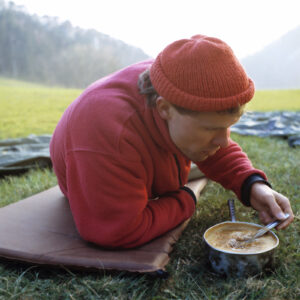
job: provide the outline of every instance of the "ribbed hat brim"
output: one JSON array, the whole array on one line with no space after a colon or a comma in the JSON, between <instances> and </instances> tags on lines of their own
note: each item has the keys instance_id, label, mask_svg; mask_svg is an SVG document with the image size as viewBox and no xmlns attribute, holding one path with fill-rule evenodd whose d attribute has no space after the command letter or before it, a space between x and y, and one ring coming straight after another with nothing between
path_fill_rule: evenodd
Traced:
<instances>
[{"instance_id":1,"label":"ribbed hat brim","mask_svg":"<svg viewBox=\"0 0 300 300\"><path fill-rule=\"evenodd\" d=\"M179 89L171 82L169 80L165 74L161 65L159 57L158 56L150 69L150 78L153 85L158 94L163 97L170 102L174 104L185 108L190 110L199 111L220 111L243 105L250 101L254 97L255 89L254 83L248 76L248 87L243 91L238 94L233 95L225 97L211 98L195 96Z\"/></svg>"}]
</instances>

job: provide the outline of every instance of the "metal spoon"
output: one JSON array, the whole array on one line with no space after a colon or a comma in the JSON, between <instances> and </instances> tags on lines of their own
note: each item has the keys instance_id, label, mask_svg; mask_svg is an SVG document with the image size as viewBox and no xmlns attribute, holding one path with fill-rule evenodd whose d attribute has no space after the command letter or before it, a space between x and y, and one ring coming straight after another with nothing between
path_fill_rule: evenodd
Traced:
<instances>
[{"instance_id":1,"label":"metal spoon","mask_svg":"<svg viewBox=\"0 0 300 300\"><path fill-rule=\"evenodd\" d=\"M284 221L290 216L287 212L285 215L285 219L281 220L277 220L270 223L265 226L257 231L255 235L250 238L250 239L242 241L242 243L250 243L254 241L256 239L260 237L265 234L272 229L277 226Z\"/></svg>"},{"instance_id":2,"label":"metal spoon","mask_svg":"<svg viewBox=\"0 0 300 300\"><path fill-rule=\"evenodd\" d=\"M260 237L266 233L270 230L277 226L284 221L290 216L288 213L285 213L285 219L281 220L277 220L270 223L265 226L257 231L256 234L249 239L241 241L238 241L242 244L246 243L250 243L252 242L259 237ZM230 215L232 222L236 222L235 210L234 199L229 199L228 202L229 209Z\"/></svg>"}]
</instances>

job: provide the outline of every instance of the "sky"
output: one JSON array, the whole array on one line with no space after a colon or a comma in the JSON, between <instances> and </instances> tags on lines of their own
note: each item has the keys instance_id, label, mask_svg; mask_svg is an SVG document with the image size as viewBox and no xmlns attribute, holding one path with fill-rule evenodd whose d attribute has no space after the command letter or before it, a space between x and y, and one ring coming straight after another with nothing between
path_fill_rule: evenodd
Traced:
<instances>
[{"instance_id":1,"label":"sky","mask_svg":"<svg viewBox=\"0 0 300 300\"><path fill-rule=\"evenodd\" d=\"M257 52L289 31L300 26L300 19L299 14L300 0L172 0L75 0L12 0L15 4L24 6L29 13L41 16L57 16L61 21L69 20L75 26L87 29L92 28L132 45L140 48L150 56L154 57L165 47L170 43L176 40L190 37L196 34L202 34L217 37L229 44L239 59Z\"/></svg>"}]
</instances>

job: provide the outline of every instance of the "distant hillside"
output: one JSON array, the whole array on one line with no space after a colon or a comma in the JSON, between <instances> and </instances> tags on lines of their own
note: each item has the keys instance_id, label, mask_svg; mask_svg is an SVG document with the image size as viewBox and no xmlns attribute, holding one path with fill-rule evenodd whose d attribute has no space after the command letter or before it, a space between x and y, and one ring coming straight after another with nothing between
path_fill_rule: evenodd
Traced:
<instances>
[{"instance_id":1,"label":"distant hillside","mask_svg":"<svg viewBox=\"0 0 300 300\"><path fill-rule=\"evenodd\" d=\"M242 60L242 64L243 64L250 77L254 79L257 89L287 89L300 88L300 26L289 32L259 52Z\"/></svg>"},{"instance_id":2,"label":"distant hillside","mask_svg":"<svg viewBox=\"0 0 300 300\"><path fill-rule=\"evenodd\" d=\"M69 21L60 22L54 17L45 17L41 18L34 15L30 15L10 1L9 5L4 0L0 0L0 76L69 87L84 88L92 82L116 70L145 59L149 57L143 51L95 30L85 30L77 27L73 27Z\"/></svg>"}]
</instances>

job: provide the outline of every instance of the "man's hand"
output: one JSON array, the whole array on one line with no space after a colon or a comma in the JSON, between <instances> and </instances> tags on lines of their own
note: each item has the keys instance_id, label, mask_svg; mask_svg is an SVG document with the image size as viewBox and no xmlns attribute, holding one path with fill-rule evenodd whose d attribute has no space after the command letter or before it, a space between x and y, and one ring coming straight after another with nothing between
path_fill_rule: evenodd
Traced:
<instances>
[{"instance_id":1,"label":"man's hand","mask_svg":"<svg viewBox=\"0 0 300 300\"><path fill-rule=\"evenodd\" d=\"M293 221L294 217L290 204L289 199L277 192L273 190L268 186L262 183L258 182L252 185L251 190L250 201L251 205L254 209L258 211L260 219L262 223L266 224L273 221L277 219L281 220L285 218L284 213L289 213L290 217L276 228L279 229L284 229Z\"/></svg>"}]
</instances>

